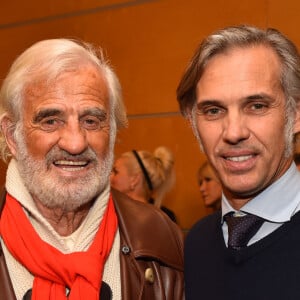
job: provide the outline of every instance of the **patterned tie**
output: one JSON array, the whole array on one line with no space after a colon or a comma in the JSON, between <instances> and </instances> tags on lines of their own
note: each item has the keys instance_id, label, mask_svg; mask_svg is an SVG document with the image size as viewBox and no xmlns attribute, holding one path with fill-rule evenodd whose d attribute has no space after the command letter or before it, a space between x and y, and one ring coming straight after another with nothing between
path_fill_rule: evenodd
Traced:
<instances>
[{"instance_id":1,"label":"patterned tie","mask_svg":"<svg viewBox=\"0 0 300 300\"><path fill-rule=\"evenodd\" d=\"M242 216L234 216L234 212L232 212L224 216L224 218L228 226L228 248L230 248L238 250L242 248L247 246L248 241L251 239L261 226L265 220L255 215L249 214Z\"/></svg>"}]
</instances>

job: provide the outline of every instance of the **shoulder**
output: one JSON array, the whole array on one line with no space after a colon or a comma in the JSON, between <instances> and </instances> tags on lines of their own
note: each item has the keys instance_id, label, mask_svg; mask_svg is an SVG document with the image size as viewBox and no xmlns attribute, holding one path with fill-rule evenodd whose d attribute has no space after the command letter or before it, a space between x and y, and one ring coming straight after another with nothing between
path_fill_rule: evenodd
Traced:
<instances>
[{"instance_id":1,"label":"shoulder","mask_svg":"<svg viewBox=\"0 0 300 300\"><path fill-rule=\"evenodd\" d=\"M203 238L206 236L210 236L221 228L221 213L222 212L218 211L201 219L194 224L188 233L186 239L186 244L193 241L193 240Z\"/></svg>"},{"instance_id":2,"label":"shoulder","mask_svg":"<svg viewBox=\"0 0 300 300\"><path fill-rule=\"evenodd\" d=\"M140 253L144 251L144 254L155 257L170 264L177 264L181 267L183 263L183 234L179 227L167 216L161 211L151 205L142 203L131 199L118 191L112 190L112 193L118 218L120 232L136 253Z\"/></svg>"},{"instance_id":3,"label":"shoulder","mask_svg":"<svg viewBox=\"0 0 300 300\"><path fill-rule=\"evenodd\" d=\"M159 209L149 204L142 203L138 201L133 200L124 194L119 192L115 190L112 190L112 193L117 213L118 213L120 218L126 218L126 222L132 220L136 224L140 224L147 227L153 227L156 223L156 227L161 225L160 231L162 231L166 228L171 228L171 230L178 231L179 227L167 217L165 213L164 213ZM152 223L155 222L155 224Z\"/></svg>"},{"instance_id":4,"label":"shoulder","mask_svg":"<svg viewBox=\"0 0 300 300\"><path fill-rule=\"evenodd\" d=\"M221 212L219 211L212 214L208 215L204 217L199 220L192 226L191 231L196 231L200 229L202 229L217 223L221 222Z\"/></svg>"},{"instance_id":5,"label":"shoulder","mask_svg":"<svg viewBox=\"0 0 300 300\"><path fill-rule=\"evenodd\" d=\"M168 208L164 206L161 206L160 208L164 213L168 215L173 222L177 223L177 221L176 216L174 212Z\"/></svg>"}]
</instances>

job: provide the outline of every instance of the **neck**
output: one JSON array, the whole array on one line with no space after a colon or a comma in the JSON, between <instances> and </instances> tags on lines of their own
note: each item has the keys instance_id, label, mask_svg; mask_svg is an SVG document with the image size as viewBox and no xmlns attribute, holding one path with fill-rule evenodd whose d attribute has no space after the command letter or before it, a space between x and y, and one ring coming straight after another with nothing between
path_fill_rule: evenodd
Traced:
<instances>
[{"instance_id":1,"label":"neck","mask_svg":"<svg viewBox=\"0 0 300 300\"><path fill-rule=\"evenodd\" d=\"M134 200L139 201L144 203L148 203L148 201L143 197L135 197Z\"/></svg>"},{"instance_id":2,"label":"neck","mask_svg":"<svg viewBox=\"0 0 300 300\"><path fill-rule=\"evenodd\" d=\"M137 188L132 191L129 191L127 194L129 197L137 201L143 202L144 203L148 203L148 199L145 197L145 193L144 193L140 191Z\"/></svg>"},{"instance_id":3,"label":"neck","mask_svg":"<svg viewBox=\"0 0 300 300\"><path fill-rule=\"evenodd\" d=\"M37 208L41 214L50 224L57 233L61 236L67 236L73 233L81 224L86 217L93 203L88 203L74 211L66 211L61 208L51 208L47 207L38 200L34 199Z\"/></svg>"}]
</instances>

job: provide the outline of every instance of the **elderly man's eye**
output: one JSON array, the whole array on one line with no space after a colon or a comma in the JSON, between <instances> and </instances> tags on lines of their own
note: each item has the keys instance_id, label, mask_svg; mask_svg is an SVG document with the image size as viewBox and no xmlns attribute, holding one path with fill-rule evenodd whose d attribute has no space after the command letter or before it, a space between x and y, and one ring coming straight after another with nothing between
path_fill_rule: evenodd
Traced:
<instances>
[{"instance_id":1,"label":"elderly man's eye","mask_svg":"<svg viewBox=\"0 0 300 300\"><path fill-rule=\"evenodd\" d=\"M51 131L55 130L63 124L63 121L57 118L46 118L41 121L40 124L41 129L47 131Z\"/></svg>"},{"instance_id":2,"label":"elderly man's eye","mask_svg":"<svg viewBox=\"0 0 300 300\"><path fill-rule=\"evenodd\" d=\"M252 106L253 109L261 109L265 107L265 105L261 103L254 103Z\"/></svg>"},{"instance_id":3,"label":"elderly man's eye","mask_svg":"<svg viewBox=\"0 0 300 300\"><path fill-rule=\"evenodd\" d=\"M106 123L106 120L103 120L96 116L86 116L88 117L84 117L81 121L82 127L88 130L95 130L100 129L104 127Z\"/></svg>"}]
</instances>

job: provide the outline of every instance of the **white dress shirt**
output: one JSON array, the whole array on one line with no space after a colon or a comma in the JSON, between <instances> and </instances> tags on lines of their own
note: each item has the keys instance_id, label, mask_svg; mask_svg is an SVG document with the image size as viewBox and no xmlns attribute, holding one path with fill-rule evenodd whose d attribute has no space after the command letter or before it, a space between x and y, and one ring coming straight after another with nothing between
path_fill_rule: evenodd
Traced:
<instances>
[{"instance_id":1,"label":"white dress shirt","mask_svg":"<svg viewBox=\"0 0 300 300\"><path fill-rule=\"evenodd\" d=\"M249 245L254 243L268 235L290 219L294 215L300 210L300 173L293 162L290 167L280 178L258 195L245 204L239 211L235 210L229 203L224 194L222 197L222 226L223 234L226 245L228 241L228 230L227 225L223 218L226 213L233 212L240 214L248 213L256 215L266 220L258 231L250 240L248 244Z\"/></svg>"}]
</instances>

